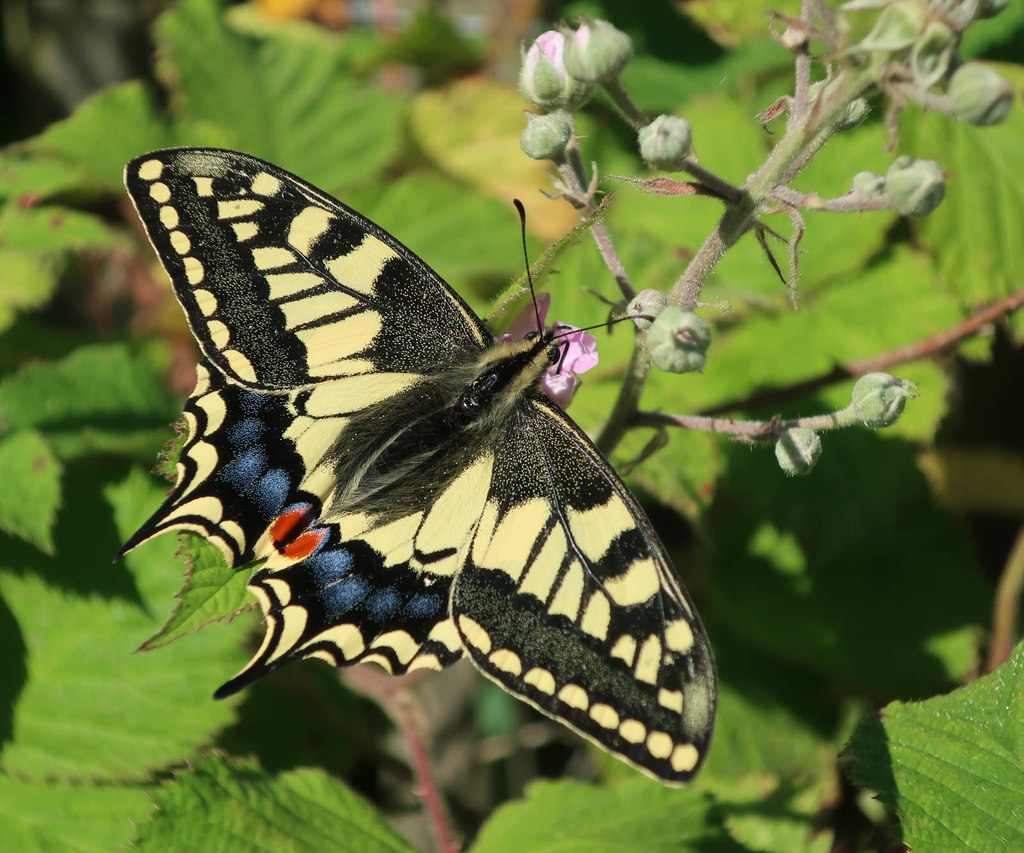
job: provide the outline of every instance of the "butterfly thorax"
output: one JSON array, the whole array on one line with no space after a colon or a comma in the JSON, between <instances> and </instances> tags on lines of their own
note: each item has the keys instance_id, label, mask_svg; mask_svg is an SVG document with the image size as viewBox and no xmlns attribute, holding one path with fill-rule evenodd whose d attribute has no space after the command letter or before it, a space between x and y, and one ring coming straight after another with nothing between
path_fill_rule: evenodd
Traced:
<instances>
[{"instance_id":1,"label":"butterfly thorax","mask_svg":"<svg viewBox=\"0 0 1024 853\"><path fill-rule=\"evenodd\" d=\"M453 408L453 422L482 429L493 428L494 423L506 420L526 393L537 388L544 372L559 359L558 347L552 343L555 332L548 331L542 334L531 333L521 341L509 342L496 342L486 350L475 366L476 374L458 395Z\"/></svg>"},{"instance_id":2,"label":"butterfly thorax","mask_svg":"<svg viewBox=\"0 0 1024 853\"><path fill-rule=\"evenodd\" d=\"M473 462L480 449L500 440L514 423L527 398L537 393L542 374L558 359L558 348L552 344L553 332L532 335L522 341L496 341L473 359L426 378L398 398L379 404L352 418L340 437L332 456L339 488L327 501L330 512L370 512L382 518L398 517L444 490L465 466ZM418 413L410 419L409 411Z\"/></svg>"}]
</instances>

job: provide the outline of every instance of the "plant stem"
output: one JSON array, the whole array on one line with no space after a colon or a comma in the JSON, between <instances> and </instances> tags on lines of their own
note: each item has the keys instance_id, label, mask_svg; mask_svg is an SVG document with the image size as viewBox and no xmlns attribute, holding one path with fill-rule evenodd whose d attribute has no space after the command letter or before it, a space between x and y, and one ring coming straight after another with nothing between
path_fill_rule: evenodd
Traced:
<instances>
[{"instance_id":1,"label":"plant stem","mask_svg":"<svg viewBox=\"0 0 1024 853\"><path fill-rule=\"evenodd\" d=\"M597 210L589 187L578 145L574 137L566 147L566 160L557 166L563 182L572 193L567 197L583 218ZM591 226L590 231L603 260L615 279L626 301L632 299L636 292L625 268L615 249L610 236L603 222L598 221Z\"/></svg>"},{"instance_id":2,"label":"plant stem","mask_svg":"<svg viewBox=\"0 0 1024 853\"><path fill-rule=\"evenodd\" d=\"M595 442L602 452L609 455L635 421L640 397L650 369L650 357L637 334L626 375L620 386L618 395L608 420L603 427Z\"/></svg>"},{"instance_id":3,"label":"plant stem","mask_svg":"<svg viewBox=\"0 0 1024 853\"><path fill-rule=\"evenodd\" d=\"M602 87L622 116L634 130L638 131L648 123L648 119L644 114L632 101L617 77L602 82Z\"/></svg>"},{"instance_id":4,"label":"plant stem","mask_svg":"<svg viewBox=\"0 0 1024 853\"><path fill-rule=\"evenodd\" d=\"M758 215L769 205L778 187L786 185L822 147L831 134L835 122L853 99L861 95L874 81L875 69L869 65L842 71L833 79L821 98L811 105L805 115L791 122L785 134L758 170L747 179L740 199L727 207L719 222L673 286L669 299L670 304L677 304L685 310L692 310L697 305L704 282L724 255L754 224Z\"/></svg>"},{"instance_id":5,"label":"plant stem","mask_svg":"<svg viewBox=\"0 0 1024 853\"><path fill-rule=\"evenodd\" d=\"M742 420L714 416L684 415L656 412L640 412L634 422L642 426L678 426L699 431L718 433L758 442L775 440L788 429L799 427L820 431L844 427L859 423L856 411L852 405L841 410L820 415L785 420L775 419L768 421Z\"/></svg>"},{"instance_id":6,"label":"plant stem","mask_svg":"<svg viewBox=\"0 0 1024 853\"><path fill-rule=\"evenodd\" d=\"M1024 526L1021 526L999 581L994 601L991 641L985 671L990 672L1009 658L1013 647L1021 597L1024 592Z\"/></svg>"}]
</instances>

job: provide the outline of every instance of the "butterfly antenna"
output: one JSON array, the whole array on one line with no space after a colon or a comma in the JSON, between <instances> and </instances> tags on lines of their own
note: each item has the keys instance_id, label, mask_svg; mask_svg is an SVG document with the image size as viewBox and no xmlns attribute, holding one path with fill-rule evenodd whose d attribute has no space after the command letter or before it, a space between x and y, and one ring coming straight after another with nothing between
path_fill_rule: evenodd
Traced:
<instances>
[{"instance_id":1,"label":"butterfly antenna","mask_svg":"<svg viewBox=\"0 0 1024 853\"><path fill-rule=\"evenodd\" d=\"M526 213L523 203L518 199L513 199L513 203L517 210L521 223L521 234L526 274L530 293L534 308L538 332L543 332L543 328L533 284L526 239Z\"/></svg>"},{"instance_id":2,"label":"butterfly antenna","mask_svg":"<svg viewBox=\"0 0 1024 853\"><path fill-rule=\"evenodd\" d=\"M607 329L619 323L629 320L636 320L640 319L649 321L653 321L654 317L648 315L638 314L627 314L620 316L610 318L604 322L585 327L579 328L560 323L554 324L553 328L555 331L554 340L564 337L575 332L586 331L590 331L603 328Z\"/></svg>"}]
</instances>

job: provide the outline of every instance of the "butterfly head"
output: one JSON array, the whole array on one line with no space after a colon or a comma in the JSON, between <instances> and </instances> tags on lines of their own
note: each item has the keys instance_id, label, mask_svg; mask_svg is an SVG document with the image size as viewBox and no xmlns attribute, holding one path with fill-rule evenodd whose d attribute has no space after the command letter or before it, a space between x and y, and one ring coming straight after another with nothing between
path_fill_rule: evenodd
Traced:
<instances>
[{"instance_id":1,"label":"butterfly head","mask_svg":"<svg viewBox=\"0 0 1024 853\"><path fill-rule=\"evenodd\" d=\"M553 329L541 332L531 331L520 341L496 341L483 355L476 366L475 374L458 395L454 409L459 416L471 419L486 416L503 417L529 392L539 386L546 371L560 361L562 349L555 341L556 333Z\"/></svg>"}]
</instances>

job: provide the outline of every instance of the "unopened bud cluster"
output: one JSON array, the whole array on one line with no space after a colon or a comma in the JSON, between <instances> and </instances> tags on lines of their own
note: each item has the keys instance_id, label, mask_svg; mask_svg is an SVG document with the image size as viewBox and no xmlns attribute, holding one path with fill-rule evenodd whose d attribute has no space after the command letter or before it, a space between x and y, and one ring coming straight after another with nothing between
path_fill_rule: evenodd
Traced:
<instances>
[{"instance_id":1,"label":"unopened bud cluster","mask_svg":"<svg viewBox=\"0 0 1024 853\"><path fill-rule=\"evenodd\" d=\"M776 442L775 449L776 459L783 472L789 476L805 475L811 471L821 454L822 450L821 440L817 433L810 429L802 427L795 427L785 431Z\"/></svg>"},{"instance_id":2,"label":"unopened bud cluster","mask_svg":"<svg viewBox=\"0 0 1024 853\"><path fill-rule=\"evenodd\" d=\"M854 196L865 201L872 201L887 197L891 207L903 215L919 217L931 213L945 198L945 174L940 164L932 160L926 160L902 155L894 160L884 177L868 171L859 172L853 178L851 191Z\"/></svg>"},{"instance_id":3,"label":"unopened bud cluster","mask_svg":"<svg viewBox=\"0 0 1024 853\"><path fill-rule=\"evenodd\" d=\"M851 396L852 404L860 420L869 427L881 428L890 426L895 423L904 410L907 399L917 395L916 386L912 383L881 372L875 372L864 375L855 383Z\"/></svg>"},{"instance_id":4,"label":"unopened bud cluster","mask_svg":"<svg viewBox=\"0 0 1024 853\"><path fill-rule=\"evenodd\" d=\"M649 329L654 321L667 305L667 296L662 292L655 289L645 289L636 295L627 306L627 314L633 321L638 330L645 331Z\"/></svg>"},{"instance_id":5,"label":"unopened bud cluster","mask_svg":"<svg viewBox=\"0 0 1024 853\"><path fill-rule=\"evenodd\" d=\"M992 69L975 63L968 63L959 67L951 76L947 90L957 116L971 124L984 126L998 124L1006 119L1013 101L1013 89L1008 81Z\"/></svg>"},{"instance_id":6,"label":"unopened bud cluster","mask_svg":"<svg viewBox=\"0 0 1024 853\"><path fill-rule=\"evenodd\" d=\"M592 95L594 87L617 77L632 56L633 47L630 37L605 21L585 18L576 30L564 27L541 34L524 53L519 78L519 91L528 102L547 113L542 116L527 112L527 127L521 135L521 147L530 158L561 160L572 133L571 112L583 106Z\"/></svg>"},{"instance_id":7,"label":"unopened bud cluster","mask_svg":"<svg viewBox=\"0 0 1024 853\"><path fill-rule=\"evenodd\" d=\"M935 87L948 96L948 112L971 124L988 125L1003 122L1012 102L1013 92L1009 82L991 69L975 63L962 63L957 53L963 31L973 21L999 14L1008 4L1008 0L854 0L841 7L847 13L870 9L880 10L871 31L855 45L854 51L870 56L893 75L895 67L922 93Z\"/></svg>"},{"instance_id":8,"label":"unopened bud cluster","mask_svg":"<svg viewBox=\"0 0 1024 853\"><path fill-rule=\"evenodd\" d=\"M623 100L628 101L617 79L633 56L633 43L629 36L606 21L582 17L578 28L563 26L540 35L524 53L519 78L519 90L523 97L535 107L544 111L544 115L527 114L527 127L521 135L521 147L530 158L562 161L566 146L572 137L572 112L582 107L592 95L596 87L602 87L638 131L638 144L641 156L649 165L668 170L677 169L690 152L692 135L689 123L681 117L661 115L649 122L632 107L632 116L623 106Z\"/></svg>"},{"instance_id":9,"label":"unopened bud cluster","mask_svg":"<svg viewBox=\"0 0 1024 853\"><path fill-rule=\"evenodd\" d=\"M692 140L691 126L685 118L669 115L660 115L638 132L639 151L644 161L654 167L669 170L677 169L680 163L690 152Z\"/></svg>"}]
</instances>

